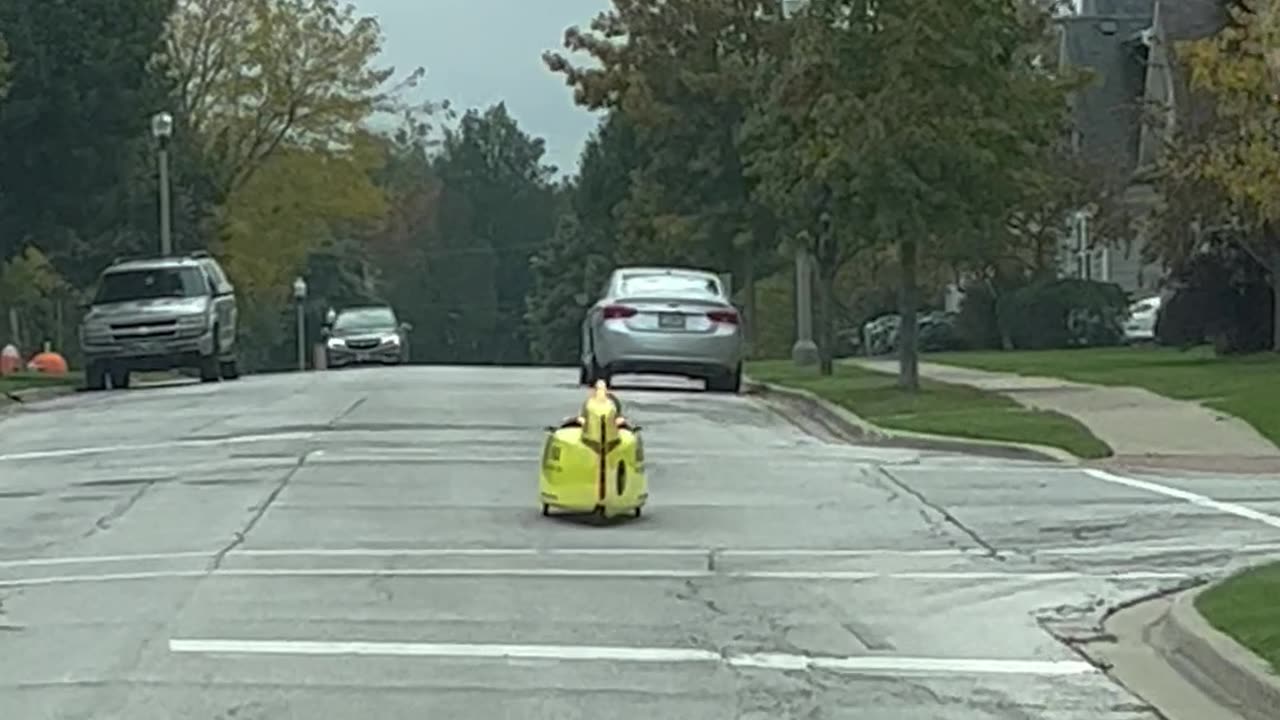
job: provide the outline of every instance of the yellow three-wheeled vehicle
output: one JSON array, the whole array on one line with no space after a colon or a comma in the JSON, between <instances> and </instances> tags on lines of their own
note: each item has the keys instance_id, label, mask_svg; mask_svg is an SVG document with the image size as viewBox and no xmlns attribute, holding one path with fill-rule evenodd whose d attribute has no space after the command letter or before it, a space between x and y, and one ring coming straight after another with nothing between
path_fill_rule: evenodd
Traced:
<instances>
[{"instance_id":1,"label":"yellow three-wheeled vehicle","mask_svg":"<svg viewBox=\"0 0 1280 720\"><path fill-rule=\"evenodd\" d=\"M543 515L549 515L555 509L578 513L590 513L606 519L627 514L639 517L648 498L643 446L638 427L631 424L623 417L619 400L609 393L604 381L599 381L596 385L579 415L548 429L549 433L542 454L539 483Z\"/></svg>"}]
</instances>

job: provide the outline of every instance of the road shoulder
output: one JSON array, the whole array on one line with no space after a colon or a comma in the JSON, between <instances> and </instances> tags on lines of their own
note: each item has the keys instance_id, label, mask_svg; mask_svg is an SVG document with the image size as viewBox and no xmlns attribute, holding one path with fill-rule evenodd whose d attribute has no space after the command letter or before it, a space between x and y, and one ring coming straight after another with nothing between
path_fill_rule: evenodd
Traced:
<instances>
[{"instance_id":1,"label":"road shoulder","mask_svg":"<svg viewBox=\"0 0 1280 720\"><path fill-rule=\"evenodd\" d=\"M1208 623L1195 606L1199 596L1217 586L1206 584L1118 608L1104 619L1104 634L1078 645L1080 651L1105 670L1116 681L1158 709L1170 720L1273 720L1280 715L1280 679L1265 662Z\"/></svg>"},{"instance_id":2,"label":"road shoulder","mask_svg":"<svg viewBox=\"0 0 1280 720\"><path fill-rule=\"evenodd\" d=\"M954 452L1006 459L1056 462L1073 464L1080 463L1079 458L1060 448L1031 444L961 438L888 429L874 424L847 409L808 390L759 381L749 377L744 380L744 391L759 397L778 413L795 424L808 428L816 424L828 434L845 441L944 452Z\"/></svg>"},{"instance_id":3,"label":"road shoulder","mask_svg":"<svg viewBox=\"0 0 1280 720\"><path fill-rule=\"evenodd\" d=\"M921 377L998 393L1026 407L1060 413L1081 422L1112 448L1119 462L1131 465L1182 469L1178 459L1185 458L1189 469L1247 457L1253 465L1270 462L1268 467L1280 469L1280 449L1246 421L1191 400L1174 399L1137 386L1088 384L1056 377L981 370L964 366L927 362L920 364ZM849 363L862 368L886 373L894 370L892 361L850 358Z\"/></svg>"}]
</instances>

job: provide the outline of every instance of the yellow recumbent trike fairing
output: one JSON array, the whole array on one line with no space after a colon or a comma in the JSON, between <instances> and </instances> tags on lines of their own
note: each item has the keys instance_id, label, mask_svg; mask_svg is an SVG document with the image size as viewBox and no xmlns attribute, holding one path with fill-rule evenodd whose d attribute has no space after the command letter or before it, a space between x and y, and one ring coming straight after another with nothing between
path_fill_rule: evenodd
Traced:
<instances>
[{"instance_id":1,"label":"yellow recumbent trike fairing","mask_svg":"<svg viewBox=\"0 0 1280 720\"><path fill-rule=\"evenodd\" d=\"M644 469L643 446L638 427L632 425L622 416L620 402L610 393L603 381L597 383L579 415L549 429L542 456L539 483L543 515L549 515L555 509L578 513L590 513L606 518L629 514L638 518L649 496Z\"/></svg>"}]
</instances>

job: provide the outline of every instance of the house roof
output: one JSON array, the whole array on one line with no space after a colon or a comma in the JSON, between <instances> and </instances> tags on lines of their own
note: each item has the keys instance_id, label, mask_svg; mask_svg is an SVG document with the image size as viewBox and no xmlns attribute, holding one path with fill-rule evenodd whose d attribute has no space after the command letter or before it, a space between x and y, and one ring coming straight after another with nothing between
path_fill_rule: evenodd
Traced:
<instances>
[{"instance_id":1,"label":"house roof","mask_svg":"<svg viewBox=\"0 0 1280 720\"><path fill-rule=\"evenodd\" d=\"M1166 103L1165 80L1148 74L1172 72L1173 103L1180 116L1203 104L1197 100L1189 101L1185 73L1163 61L1166 52L1150 52L1143 33L1171 49L1177 42L1207 37L1222 27L1225 21L1224 0L1083 0L1081 14L1062 18L1062 62L1068 66L1086 68L1092 72L1093 80L1073 97L1073 122L1079 138L1079 149L1086 162L1115 177L1130 177L1149 153L1143 149L1143 117L1152 103Z\"/></svg>"},{"instance_id":2,"label":"house roof","mask_svg":"<svg viewBox=\"0 0 1280 720\"><path fill-rule=\"evenodd\" d=\"M1112 15L1082 15L1063 19L1063 60L1069 67L1088 69L1092 76L1087 86L1076 93L1072 99L1073 124L1077 133L1079 150L1086 162L1107 173L1129 174L1136 168L1141 130L1141 106L1146 80L1145 49L1134 37L1151 26L1151 14L1134 16Z\"/></svg>"}]
</instances>

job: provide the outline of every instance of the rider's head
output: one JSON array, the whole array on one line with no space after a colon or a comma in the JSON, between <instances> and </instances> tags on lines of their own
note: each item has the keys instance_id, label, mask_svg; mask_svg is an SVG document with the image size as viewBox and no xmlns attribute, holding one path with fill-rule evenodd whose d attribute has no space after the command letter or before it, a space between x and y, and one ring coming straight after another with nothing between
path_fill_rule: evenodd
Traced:
<instances>
[{"instance_id":1,"label":"rider's head","mask_svg":"<svg viewBox=\"0 0 1280 720\"><path fill-rule=\"evenodd\" d=\"M617 435L618 417L618 408L608 391L606 384L602 381L598 381L583 407L581 415L583 419L583 432L586 439L604 442L614 439Z\"/></svg>"}]
</instances>

